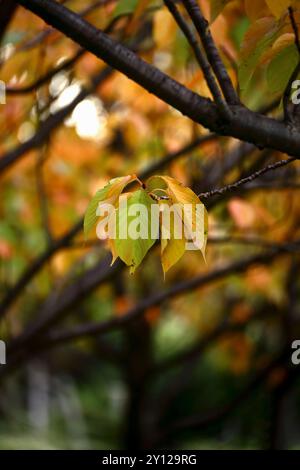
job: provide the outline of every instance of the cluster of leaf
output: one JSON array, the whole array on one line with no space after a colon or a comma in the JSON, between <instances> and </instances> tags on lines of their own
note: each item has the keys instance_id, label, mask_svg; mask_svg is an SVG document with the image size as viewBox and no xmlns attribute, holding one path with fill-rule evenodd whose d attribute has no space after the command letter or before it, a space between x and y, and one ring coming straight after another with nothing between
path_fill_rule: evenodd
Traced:
<instances>
[{"instance_id":1,"label":"cluster of leaf","mask_svg":"<svg viewBox=\"0 0 300 470\"><path fill-rule=\"evenodd\" d=\"M179 181L167 176L152 176L143 185L135 174L111 179L106 186L96 192L87 209L84 220L84 232L85 238L100 220L115 215L116 225L115 238L108 238L108 245L112 253L113 258L112 263L119 257L126 265L130 266L132 273L138 267L149 250L159 237L161 242L161 263L165 274L184 254L187 240L191 240L198 249L205 255L208 222L206 209L198 197L190 188L184 187ZM170 223L168 227L164 226L163 217L159 217L159 236L155 237L151 233L151 208L153 204L159 204L160 215L167 206L175 205L179 207L188 203L192 209L186 218L181 216L183 212L179 211L177 220L182 224L180 232L184 235L180 238L175 235L176 224L174 212L170 211ZM124 227L126 223L128 228L133 219L130 208L136 203L144 206L148 215L147 220L140 220L140 223L148 224L148 237L133 239L127 231L127 238L120 237L120 226ZM115 213L108 216L98 217L97 212L101 205L108 204L114 206ZM134 182L140 183L139 189L126 193L122 193L126 186ZM193 235L199 226L204 232L204 240L200 244L198 238ZM195 209L198 204L202 204L203 210L200 215ZM120 205L121 197L126 197L127 205Z\"/></svg>"},{"instance_id":2,"label":"cluster of leaf","mask_svg":"<svg viewBox=\"0 0 300 470\"><path fill-rule=\"evenodd\" d=\"M250 25L244 37L241 47L241 51L239 67L239 83L241 91L246 91L249 86L256 71L263 69L265 73L268 89L270 93L282 95L289 81L289 80L299 61L299 54L295 42L295 38L291 23L288 14L288 8L293 7L294 12L297 24L300 19L300 4L299 0L243 0L245 11L250 21ZM232 0L211 0L211 19L215 20L225 7L229 6Z\"/></svg>"}]
</instances>

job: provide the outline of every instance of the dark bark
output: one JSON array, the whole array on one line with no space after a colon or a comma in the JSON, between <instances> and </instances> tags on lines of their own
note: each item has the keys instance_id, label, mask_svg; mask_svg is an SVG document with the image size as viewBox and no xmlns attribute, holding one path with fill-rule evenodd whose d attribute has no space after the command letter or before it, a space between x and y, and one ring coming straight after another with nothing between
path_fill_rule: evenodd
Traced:
<instances>
[{"instance_id":1,"label":"dark bark","mask_svg":"<svg viewBox=\"0 0 300 470\"><path fill-rule=\"evenodd\" d=\"M8 26L14 15L17 8L16 2L13 0L0 0L0 13L1 11L0 18L0 44L2 40Z\"/></svg>"}]
</instances>

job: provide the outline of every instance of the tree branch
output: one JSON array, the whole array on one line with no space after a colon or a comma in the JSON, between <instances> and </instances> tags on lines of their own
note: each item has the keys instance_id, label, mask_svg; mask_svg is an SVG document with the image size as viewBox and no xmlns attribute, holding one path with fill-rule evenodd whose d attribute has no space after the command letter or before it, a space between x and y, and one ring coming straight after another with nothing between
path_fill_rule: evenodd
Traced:
<instances>
[{"instance_id":1,"label":"tree branch","mask_svg":"<svg viewBox=\"0 0 300 470\"><path fill-rule=\"evenodd\" d=\"M251 142L260 147L272 148L289 154L296 157L300 157L300 133L292 130L283 123L258 114L238 105L230 106L232 117L230 123L224 123L220 118L216 105L209 100L199 96L151 65L145 62L129 49L107 35L102 31L96 28L74 13L52 0L18 0L21 5L35 13L79 44L137 83L196 122L220 134L235 137L243 141Z\"/></svg>"},{"instance_id":2,"label":"tree branch","mask_svg":"<svg viewBox=\"0 0 300 470\"><path fill-rule=\"evenodd\" d=\"M42 342L45 346L47 342L52 345L82 337L93 336L105 333L122 328L129 322L134 320L143 314L148 308L159 305L166 300L183 294L195 288L199 288L209 283L223 278L231 274L244 272L250 266L254 264L269 263L281 254L288 253L291 246L296 247L300 246L298 241L291 244L283 245L279 248L270 250L229 264L206 274L202 274L186 281L179 283L167 290L153 295L138 304L123 315L101 323L90 323L75 326L67 331L49 332L46 339L44 337ZM77 282L64 290L64 295L58 300L47 305L40 309L39 314L43 321L43 326L38 318L19 338L12 342L11 347L14 350L29 344L31 340L38 332L39 336L53 323L53 318L57 319L66 308L70 308L77 303L80 296L85 295L92 289L92 283L85 278L86 285L81 287ZM112 271L120 269L120 265L116 262L111 269ZM49 321L44 321L46 317Z\"/></svg>"},{"instance_id":3,"label":"tree branch","mask_svg":"<svg viewBox=\"0 0 300 470\"><path fill-rule=\"evenodd\" d=\"M223 99L220 90L213 74L212 74L210 66L205 56L202 52L198 43L192 31L189 26L184 19L177 8L173 0L164 0L165 5L167 7L177 23L179 27L184 34L188 41L194 53L200 67L203 72L206 82L211 92L213 97L221 112L225 119L230 119L231 113L226 103Z\"/></svg>"}]
</instances>

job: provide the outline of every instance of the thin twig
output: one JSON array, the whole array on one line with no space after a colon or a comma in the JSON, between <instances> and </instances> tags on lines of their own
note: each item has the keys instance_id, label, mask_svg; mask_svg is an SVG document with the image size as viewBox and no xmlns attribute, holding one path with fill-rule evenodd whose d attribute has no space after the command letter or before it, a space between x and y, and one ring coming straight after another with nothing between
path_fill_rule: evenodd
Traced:
<instances>
[{"instance_id":1,"label":"thin twig","mask_svg":"<svg viewBox=\"0 0 300 470\"><path fill-rule=\"evenodd\" d=\"M233 191L239 188L240 186L253 181L269 171L272 171L284 166L296 160L294 157L290 157L287 159L281 160L273 164L268 165L262 169L257 171L254 173L233 183L220 188L215 189L210 191L198 194L198 198L207 199L213 196L218 195L222 195L230 191Z\"/></svg>"},{"instance_id":2,"label":"thin twig","mask_svg":"<svg viewBox=\"0 0 300 470\"><path fill-rule=\"evenodd\" d=\"M293 84L300 72L300 41L299 32L295 18L293 8L289 7L288 9L290 21L294 33L295 39L295 45L298 51L299 55L299 61L294 70L289 80L283 95L283 100L284 118L286 122L292 122L293 118L291 110L289 109L290 97Z\"/></svg>"}]
</instances>

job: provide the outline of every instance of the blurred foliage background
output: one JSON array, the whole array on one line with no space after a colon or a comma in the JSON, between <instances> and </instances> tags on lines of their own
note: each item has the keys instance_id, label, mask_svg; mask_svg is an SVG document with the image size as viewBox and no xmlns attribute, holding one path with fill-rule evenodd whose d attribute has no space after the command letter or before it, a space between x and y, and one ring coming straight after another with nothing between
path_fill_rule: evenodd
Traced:
<instances>
[{"instance_id":1,"label":"blurred foliage background","mask_svg":"<svg viewBox=\"0 0 300 470\"><path fill-rule=\"evenodd\" d=\"M80 221L93 194L113 177L142 172L158 164L155 173L167 173L199 193L230 183L284 156L228 138L215 136L205 139L206 131L117 72L108 71L95 87L91 79L107 67L89 52L78 53L78 46L19 6L2 39L0 54L0 78L7 86L6 104L0 105L0 154L4 156L18 148L25 149L1 179L0 225L1 289L2 303L0 337L8 343L7 366L0 366L0 449L46 448L89 449L156 447L197 448L297 448L300 442L299 415L299 379L283 351L299 333L299 257L293 243L299 236L299 174L297 163L293 163L231 193L204 200L209 214L209 237L206 265L199 252L188 252L168 274L164 283L157 246L153 249L133 277L120 263L109 269L110 257L105 244L96 239L84 243ZM88 1L70 0L64 2L68 8L81 13L87 20L138 51L139 55L201 95L209 97L209 91L186 40L161 1L140 1L132 8L131 1ZM243 1L231 1L212 24L212 32L236 88L242 41L253 20ZM257 68L247 89L242 91L243 101L254 110L278 102L270 109L274 116L281 114L278 104L282 89L271 90L265 78L267 64L264 60ZM100 334L80 332L72 338L73 327L104 324L118 318L121 326ZM85 96L52 126L48 123L74 101L82 90L88 90ZM132 322L121 321L139 305L142 313ZM152 304L142 303L169 289L171 294ZM188 288L177 291L178 286L195 278L205 279ZM25 145L38 135L46 122L44 136L26 150ZM204 13L209 19L210 1L200 0ZM39 323L54 312L56 317L39 330ZM55 335L61 332L71 336L55 343ZM18 340L25 332L25 342L18 348ZM26 342L26 332L37 331ZM167 156L167 165L159 163Z\"/></svg>"}]
</instances>

